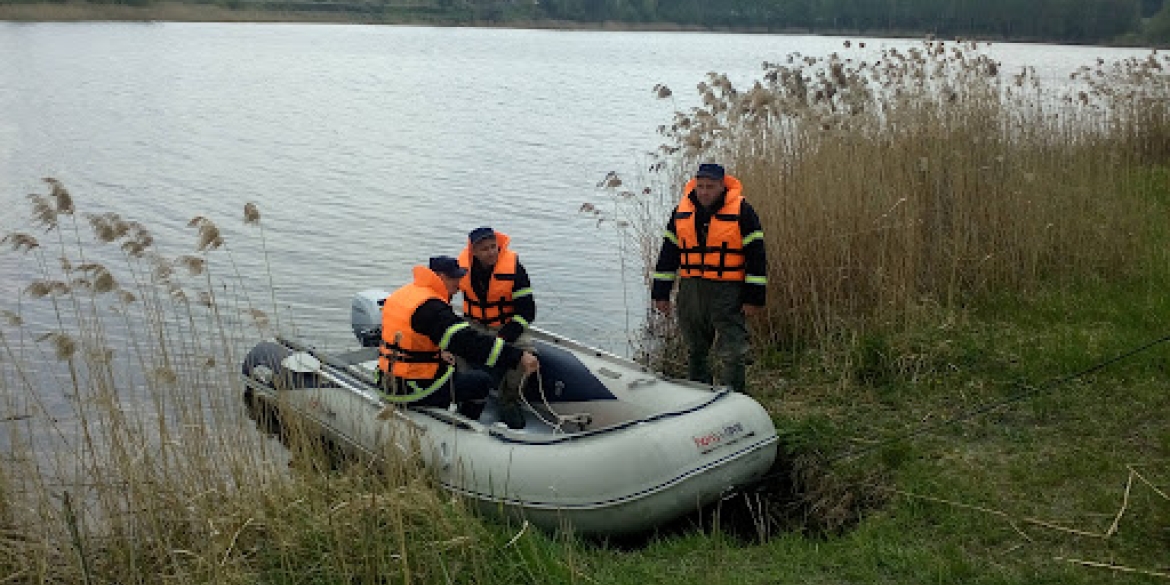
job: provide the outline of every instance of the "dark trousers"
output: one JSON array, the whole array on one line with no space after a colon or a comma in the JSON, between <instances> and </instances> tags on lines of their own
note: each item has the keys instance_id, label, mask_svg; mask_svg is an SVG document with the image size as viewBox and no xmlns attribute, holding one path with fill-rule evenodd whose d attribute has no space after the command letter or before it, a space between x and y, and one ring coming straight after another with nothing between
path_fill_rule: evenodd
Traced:
<instances>
[{"instance_id":1,"label":"dark trousers","mask_svg":"<svg viewBox=\"0 0 1170 585\"><path fill-rule=\"evenodd\" d=\"M448 383L427 396L409 404L422 406L445 407L449 406L453 400L459 405L459 412L470 419L477 419L483 410L490 389L493 383L492 376L483 371L472 369L464 370L456 369ZM433 385L434 380L412 380L423 388Z\"/></svg>"},{"instance_id":2,"label":"dark trousers","mask_svg":"<svg viewBox=\"0 0 1170 585\"><path fill-rule=\"evenodd\" d=\"M500 365L490 367L480 364L474 364L462 358L457 358L458 368L468 369L473 368L485 371L494 378L492 388L500 389L499 399L503 403L519 403L521 391L520 386L526 376L518 366L511 369L507 369ZM523 350L536 353L536 349L531 336L526 329L511 345ZM490 327L473 320L468 320L471 327L482 334L494 337L498 335L499 327Z\"/></svg>"},{"instance_id":3,"label":"dark trousers","mask_svg":"<svg viewBox=\"0 0 1170 585\"><path fill-rule=\"evenodd\" d=\"M713 380L709 354L714 353L720 365L720 382L739 392L746 392L746 357L751 346L745 317L742 312L741 283L704 280L696 278L684 278L680 280L676 303L680 330L688 348L688 379L711 384Z\"/></svg>"}]
</instances>

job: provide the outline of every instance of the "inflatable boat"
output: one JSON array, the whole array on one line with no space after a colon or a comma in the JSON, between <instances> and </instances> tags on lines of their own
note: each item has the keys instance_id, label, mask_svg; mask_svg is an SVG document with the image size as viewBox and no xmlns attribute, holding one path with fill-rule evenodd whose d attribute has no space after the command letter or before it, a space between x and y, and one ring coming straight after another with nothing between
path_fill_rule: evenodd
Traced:
<instances>
[{"instance_id":1,"label":"inflatable boat","mask_svg":"<svg viewBox=\"0 0 1170 585\"><path fill-rule=\"evenodd\" d=\"M766 474L776 454L777 434L767 411L750 397L723 388L665 378L632 361L538 329L531 330L542 368L524 384L525 429L512 430L499 421L494 399L476 421L452 409L395 406L382 398L373 380L380 334L380 304L388 293L367 290L354 297L351 326L363 347L342 353L325 353L299 341L279 338L261 342L248 353L242 367L245 401L253 417L273 423L295 417L336 446L375 457L416 452L445 489L468 498L485 511L524 518L540 528L603 536L644 532L695 510Z\"/></svg>"}]
</instances>

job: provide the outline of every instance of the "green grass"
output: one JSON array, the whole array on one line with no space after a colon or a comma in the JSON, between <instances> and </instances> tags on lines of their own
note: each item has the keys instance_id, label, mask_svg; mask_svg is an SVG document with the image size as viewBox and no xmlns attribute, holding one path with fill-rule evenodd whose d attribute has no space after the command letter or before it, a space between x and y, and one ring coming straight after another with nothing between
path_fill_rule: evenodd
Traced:
<instances>
[{"instance_id":1,"label":"green grass","mask_svg":"<svg viewBox=\"0 0 1170 585\"><path fill-rule=\"evenodd\" d=\"M1064 378L1170 334L1165 298L1132 282L1093 286L987 304L947 320L951 324L861 340L860 351L882 356L860 361L865 370L882 370L880 378L826 374L817 355L789 357L788 383L762 397L777 415L780 428L797 428L801 449L818 448L831 457L860 451L859 456L838 460L834 467L843 477L874 466L888 470L888 480L877 489L894 490L889 501L844 537L823 542L783 538L783 554L804 558L816 550L815 559L789 577L810 582L1074 583L1147 582L1147 577L1076 565L1058 558L1084 559L1166 573L1170 565L1165 553L1170 537L1170 501L1130 473L1134 469L1165 493L1170 482L1170 391L1170 343L1162 343L1082 378ZM1034 393L987 413L947 423L983 406ZM1127 483L1132 479L1128 503L1115 534L1103 537L1122 507ZM1048 527L1041 522L1097 535L1087 536ZM1166 283L1164 271L1149 276Z\"/></svg>"},{"instance_id":2,"label":"green grass","mask_svg":"<svg viewBox=\"0 0 1170 585\"><path fill-rule=\"evenodd\" d=\"M1064 378L1170 333L1165 291L1170 271L1163 265L1126 281L1089 280L1083 285L991 298L960 310L934 307L912 327L866 328L864 335L843 336L839 351L811 345L762 348L749 376L758 398L772 412L798 476L780 476L763 513L777 522L763 543L738 526L730 504L720 517L725 529L673 529L635 543L581 541L480 517L440 490L406 460L374 474L359 465L332 471L304 465L285 472L280 447L256 434L248 422L174 404L195 429L215 423L220 433L182 434L178 429L160 430L160 441L175 443L167 456L153 457L148 421L125 414L106 398L116 375L78 378L96 450L107 444L116 456L103 464L73 498L81 521L64 512L61 488L10 453L0 461L0 574L27 583L70 582L169 583L638 583L1147 583L1163 578L1077 564L1065 559L1107 563L1160 574L1170 572L1165 552L1170 544L1170 425L1170 344L1161 344L1079 379ZM174 391L234 376L235 364L184 363L181 350L170 356L173 380L155 387L159 401L175 400ZM103 299L75 282L71 295L56 296L65 317ZM214 224L194 221L206 265L228 267L215 248ZM216 409L238 409L230 381L204 398ZM241 322L177 334L193 336L250 335ZM147 305L145 321L163 323L166 311L199 309L157 301ZM4 390L16 392L20 361L5 358ZM79 373L101 368L89 353L69 358ZM983 415L963 416L984 406L1021 396ZM36 347L18 346L11 356L34 355ZM69 218L57 214L55 224L67 234ZM174 296L179 283L159 283ZM143 282L159 271L139 271ZM185 283L198 288L205 275Z\"/></svg>"},{"instance_id":3,"label":"green grass","mask_svg":"<svg viewBox=\"0 0 1170 585\"><path fill-rule=\"evenodd\" d=\"M310 465L321 445L293 437L292 470L286 450L243 418L234 356L282 321L250 303L279 305L271 293L219 298L220 282L243 280L217 226L205 217L194 218L195 253L163 258L145 227L113 215L80 215L64 186L49 179L51 194L32 196L32 228L2 240L36 278L0 310L0 406L23 417L2 423L14 449L0 455L0 583L505 583L724 584L769 583L1161 583L1170 579L1170 342L1094 368L1170 334L1170 147L1170 124L1139 124L1077 133L1078 110L1055 136L1076 136L1078 148L1046 150L1045 126L1017 147L1020 169L1000 169L993 143L983 140L985 101L965 111L941 108L897 148L864 148L864 136L800 129L800 147L786 152L807 171L768 187L777 174L762 155L740 162L772 198L761 210L769 235L772 296L748 380L754 394L772 414L782 438L783 467L758 491L754 518L743 513L743 500L726 501L716 518L690 519L639 542L587 542L481 517L441 491L410 457L374 469ZM68 448L45 454L30 444L33 427L56 428L35 398L61 394L79 428ZM634 229L657 235L651 203L639 200ZM109 330L114 324L132 333L112 349L131 366L111 368ZM20 313L34 302L56 322L25 325ZM1144 68L1135 80L1169 96L1166 80ZM249 203L243 216L266 249L259 210ZM925 158L938 150L965 154L944 168ZM1150 101L1137 119L1159 121L1165 102ZM879 200L916 192L916 207ZM767 104L777 96L725 93ZM765 522L770 538L759 539L751 520ZM826 245L817 234L853 234ZM938 96L926 91L904 99L930 101ZM935 244L948 242L953 255L938 254ZM54 381L59 387L35 387L32 379Z\"/></svg>"}]
</instances>

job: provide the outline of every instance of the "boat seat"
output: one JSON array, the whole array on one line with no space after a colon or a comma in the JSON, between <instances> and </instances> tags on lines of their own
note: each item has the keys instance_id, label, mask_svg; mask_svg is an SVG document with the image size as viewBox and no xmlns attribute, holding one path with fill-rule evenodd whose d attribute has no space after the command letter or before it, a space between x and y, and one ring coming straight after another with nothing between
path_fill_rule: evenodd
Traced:
<instances>
[{"instance_id":1,"label":"boat seat","mask_svg":"<svg viewBox=\"0 0 1170 585\"><path fill-rule=\"evenodd\" d=\"M535 376L529 376L525 383L524 391L526 396L539 398L541 383L547 402L585 402L603 400L616 400L616 396L608 388L592 371L573 354L552 344L535 340L536 353L540 361L539 379Z\"/></svg>"},{"instance_id":2,"label":"boat seat","mask_svg":"<svg viewBox=\"0 0 1170 585\"><path fill-rule=\"evenodd\" d=\"M347 365L358 366L364 363L377 360L379 356L377 347L366 347L361 349L335 354L333 357Z\"/></svg>"}]
</instances>

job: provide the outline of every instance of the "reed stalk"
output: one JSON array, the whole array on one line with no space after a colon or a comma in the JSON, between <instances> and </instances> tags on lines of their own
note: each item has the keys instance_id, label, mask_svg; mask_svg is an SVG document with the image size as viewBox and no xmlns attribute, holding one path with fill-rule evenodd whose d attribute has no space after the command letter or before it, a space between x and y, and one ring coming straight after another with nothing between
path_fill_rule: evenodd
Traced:
<instances>
[{"instance_id":1,"label":"reed stalk","mask_svg":"<svg viewBox=\"0 0 1170 585\"><path fill-rule=\"evenodd\" d=\"M890 331L916 327L935 316L923 306L952 312L1010 295L1027 295L1043 289L1076 287L1095 281L1137 279L1160 254L1152 248L1158 205L1141 187L1144 179L1170 163L1170 61L1162 54L1082 68L1066 83L1044 85L1031 70L1005 72L977 43L928 40L909 50L886 49L878 59L867 61L849 41L841 52L825 56L790 55L781 63L764 63L762 78L742 88L723 75L714 72L698 85L699 105L658 128L664 139L649 176L606 192L623 203L616 212L587 203L583 211L606 220L633 215L646 225L625 232L639 242L646 272L650 273L668 211L681 195L681 186L700 162L721 162L745 184L745 194L762 218L769 259L769 301L765 317L753 325L758 347L808 345L827 348L871 330ZM674 93L660 84L655 93L674 102Z\"/></svg>"},{"instance_id":2,"label":"reed stalk","mask_svg":"<svg viewBox=\"0 0 1170 585\"><path fill-rule=\"evenodd\" d=\"M213 221L197 216L190 225L197 230L194 253L165 258L145 227L112 213L85 215L92 239L75 226L73 201L61 183L48 179L51 193L32 197L33 226L58 232L48 245L22 231L6 235L3 242L35 278L0 327L0 393L6 412L21 418L5 422L0 477L0 574L23 582L212 583L282 582L304 574L322 582L450 582L435 568L442 565L449 576L479 571L507 535L484 532L477 516L443 495L412 453L390 453L377 465L348 464L315 429L288 421L275 438L261 432L244 414L239 368L243 352L271 330L245 295L232 293L249 287L232 260L218 260L227 247ZM226 268L232 275L220 281L215 268Z\"/></svg>"}]
</instances>

